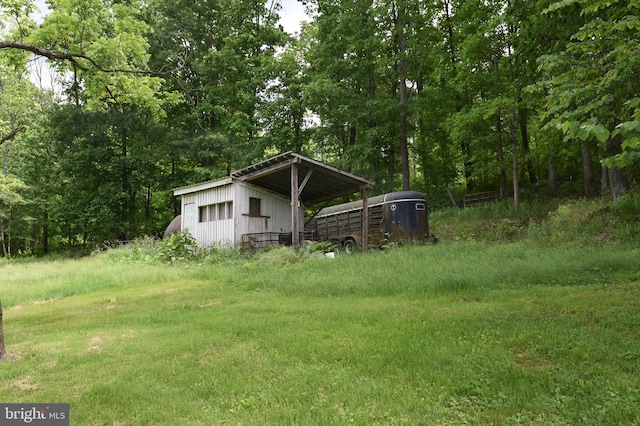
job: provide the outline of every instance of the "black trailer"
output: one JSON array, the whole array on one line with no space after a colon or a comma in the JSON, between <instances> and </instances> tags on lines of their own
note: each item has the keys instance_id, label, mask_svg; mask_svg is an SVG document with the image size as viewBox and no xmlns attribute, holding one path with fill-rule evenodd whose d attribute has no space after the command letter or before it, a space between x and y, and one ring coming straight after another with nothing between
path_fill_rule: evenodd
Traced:
<instances>
[{"instance_id":1,"label":"black trailer","mask_svg":"<svg viewBox=\"0 0 640 426\"><path fill-rule=\"evenodd\" d=\"M368 198L368 227L369 243L377 245L382 245L388 242L402 242L413 241L423 243L429 241L429 234L426 199L420 192L410 191L394 192ZM305 226L306 235L313 235L315 239L322 241L331 241L343 247L349 253L362 245L362 201L356 201L321 209Z\"/></svg>"}]
</instances>

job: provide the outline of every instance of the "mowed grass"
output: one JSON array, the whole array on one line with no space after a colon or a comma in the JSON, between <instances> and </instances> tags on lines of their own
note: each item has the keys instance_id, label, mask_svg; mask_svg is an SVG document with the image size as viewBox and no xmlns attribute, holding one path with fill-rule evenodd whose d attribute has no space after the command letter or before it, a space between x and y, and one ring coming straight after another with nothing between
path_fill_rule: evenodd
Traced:
<instances>
[{"instance_id":1,"label":"mowed grass","mask_svg":"<svg viewBox=\"0 0 640 426\"><path fill-rule=\"evenodd\" d=\"M56 262L0 263L0 294L4 308L4 331L10 359L0 364L0 402L70 402L72 425L203 425L222 424L309 425L355 424L365 425L526 424L640 424L640 252L624 247L546 247L524 243L498 245L447 242L433 246L405 247L362 255L312 258L290 265L277 251L235 263L167 265L117 262L108 256Z\"/></svg>"}]
</instances>

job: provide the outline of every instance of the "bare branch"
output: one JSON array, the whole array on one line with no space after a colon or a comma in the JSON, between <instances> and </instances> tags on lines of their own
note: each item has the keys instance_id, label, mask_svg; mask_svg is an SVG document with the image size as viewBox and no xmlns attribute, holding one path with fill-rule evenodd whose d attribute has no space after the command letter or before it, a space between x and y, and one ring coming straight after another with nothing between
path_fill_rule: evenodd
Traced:
<instances>
[{"instance_id":1,"label":"bare branch","mask_svg":"<svg viewBox=\"0 0 640 426\"><path fill-rule=\"evenodd\" d=\"M56 60L69 61L79 69L84 71L88 71L92 67L102 72L109 73L121 73L143 75L150 75L169 78L176 82L180 86L182 93L186 96L195 112L196 108L194 102L185 87L182 81L169 72L133 69L117 69L106 68L102 66L94 59L87 55L82 53L62 52L53 51L48 49L41 48L32 44L25 43L8 40L0 40L0 49L16 49L30 52L35 55L47 58L51 60ZM200 128L205 129L200 122L200 118L195 114ZM11 137L0 139L0 145ZM79 63L83 60L92 65L90 67L85 64Z\"/></svg>"},{"instance_id":2,"label":"bare branch","mask_svg":"<svg viewBox=\"0 0 640 426\"><path fill-rule=\"evenodd\" d=\"M24 129L24 125L19 125L13 129L9 134L0 138L0 146L5 142L13 139L18 133Z\"/></svg>"},{"instance_id":3,"label":"bare branch","mask_svg":"<svg viewBox=\"0 0 640 426\"><path fill-rule=\"evenodd\" d=\"M59 52L41 48L31 44L8 40L0 41L0 49L16 49L30 52L35 55L44 57L53 60L65 60L75 64L80 70L87 71L92 67L100 71L107 73L118 73L141 74L165 76L168 74L160 72L147 70L131 69L107 68L103 67L95 60L89 56L83 53ZM79 60L84 60L90 63L91 67L82 64Z\"/></svg>"}]
</instances>

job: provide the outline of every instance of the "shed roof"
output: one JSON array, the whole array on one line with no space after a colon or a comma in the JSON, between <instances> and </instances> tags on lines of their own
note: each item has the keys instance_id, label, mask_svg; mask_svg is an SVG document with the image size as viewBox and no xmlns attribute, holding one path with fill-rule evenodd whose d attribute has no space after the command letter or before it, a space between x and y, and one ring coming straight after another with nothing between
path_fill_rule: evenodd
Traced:
<instances>
[{"instance_id":1,"label":"shed roof","mask_svg":"<svg viewBox=\"0 0 640 426\"><path fill-rule=\"evenodd\" d=\"M291 165L295 163L298 167L299 181L299 199L307 206L357 192L365 188L372 188L375 183L367 179L336 168L293 152L288 152L231 173L232 178L251 183L277 193L287 196L291 195Z\"/></svg>"},{"instance_id":2,"label":"shed roof","mask_svg":"<svg viewBox=\"0 0 640 426\"><path fill-rule=\"evenodd\" d=\"M233 178L228 177L217 180L204 182L193 185L186 186L174 189L174 195L179 196L209 189L226 185L233 183Z\"/></svg>"}]
</instances>

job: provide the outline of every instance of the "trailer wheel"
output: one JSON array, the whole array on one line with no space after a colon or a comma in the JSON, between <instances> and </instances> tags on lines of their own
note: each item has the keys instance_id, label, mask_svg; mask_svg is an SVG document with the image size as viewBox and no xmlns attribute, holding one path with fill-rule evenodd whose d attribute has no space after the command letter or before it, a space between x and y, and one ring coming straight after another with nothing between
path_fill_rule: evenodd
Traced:
<instances>
[{"instance_id":1,"label":"trailer wheel","mask_svg":"<svg viewBox=\"0 0 640 426\"><path fill-rule=\"evenodd\" d=\"M357 250L357 244L354 239L349 238L344 241L343 246L344 249L347 254L351 254Z\"/></svg>"}]
</instances>

